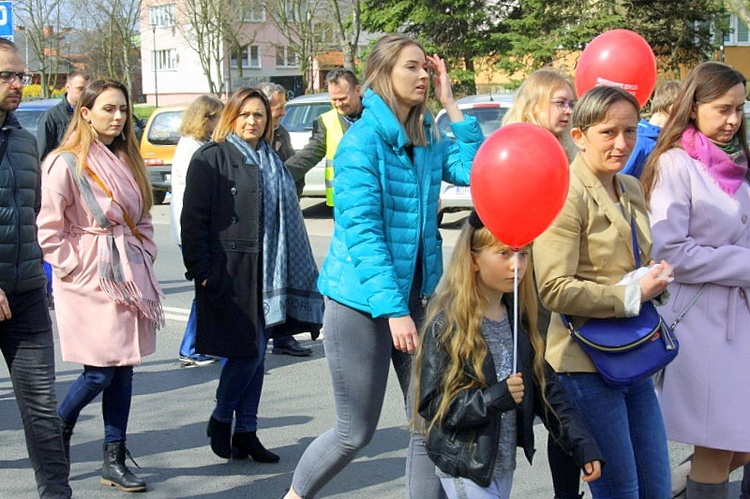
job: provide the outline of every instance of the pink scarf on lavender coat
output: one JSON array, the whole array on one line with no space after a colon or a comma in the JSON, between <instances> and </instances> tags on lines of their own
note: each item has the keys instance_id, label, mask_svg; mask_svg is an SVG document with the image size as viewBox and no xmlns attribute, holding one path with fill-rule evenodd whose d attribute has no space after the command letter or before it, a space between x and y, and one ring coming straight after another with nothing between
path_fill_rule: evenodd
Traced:
<instances>
[{"instance_id":1,"label":"pink scarf on lavender coat","mask_svg":"<svg viewBox=\"0 0 750 499\"><path fill-rule=\"evenodd\" d=\"M740 153L734 160L729 154L721 149L693 126L689 126L683 133L680 140L680 145L692 158L697 160L701 166L726 194L733 196L740 187L748 172L748 160L740 147Z\"/></svg>"}]
</instances>

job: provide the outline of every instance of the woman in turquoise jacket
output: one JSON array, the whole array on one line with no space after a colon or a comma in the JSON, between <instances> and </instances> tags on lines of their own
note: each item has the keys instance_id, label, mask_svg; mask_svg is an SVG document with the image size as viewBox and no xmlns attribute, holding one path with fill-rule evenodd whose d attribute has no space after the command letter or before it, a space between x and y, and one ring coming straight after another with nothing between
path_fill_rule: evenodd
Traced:
<instances>
[{"instance_id":1,"label":"woman in turquoise jacket","mask_svg":"<svg viewBox=\"0 0 750 499\"><path fill-rule=\"evenodd\" d=\"M426 55L422 47L404 35L385 35L375 45L366 63L362 117L344 135L334 159L335 230L317 285L327 301L324 322L326 356L333 381L336 415L335 426L310 444L297 466L287 498L312 497L357 455L374 434L383 403L391 358L405 396L408 392L411 356L420 341L417 333L425 299L433 292L442 273L442 253L437 218L441 180L460 185L468 185L472 160L484 137L476 120L464 116L455 103L444 61L436 55ZM439 496L441 487L428 456L411 454L407 464L407 483L412 497L429 498ZM441 136L426 106L430 83L430 69L436 98L449 114L456 141Z\"/></svg>"}]
</instances>

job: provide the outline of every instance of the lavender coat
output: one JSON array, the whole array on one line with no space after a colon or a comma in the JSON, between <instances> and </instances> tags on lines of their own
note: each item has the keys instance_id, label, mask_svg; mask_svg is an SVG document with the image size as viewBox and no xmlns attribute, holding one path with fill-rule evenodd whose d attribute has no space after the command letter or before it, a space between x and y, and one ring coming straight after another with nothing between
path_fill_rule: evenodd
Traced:
<instances>
[{"instance_id":1,"label":"lavender coat","mask_svg":"<svg viewBox=\"0 0 750 499\"><path fill-rule=\"evenodd\" d=\"M681 344L680 354L666 369L663 387L659 396L669 439L706 447L750 453L750 430L747 423L750 406L750 242L750 187L746 181L732 197L724 192L699 163L681 149L673 148L659 158L659 180L651 196L651 216L654 260L665 259L674 266L675 282L669 286L673 297L660 311L670 323L689 303L705 282L709 284L675 330Z\"/></svg>"}]
</instances>

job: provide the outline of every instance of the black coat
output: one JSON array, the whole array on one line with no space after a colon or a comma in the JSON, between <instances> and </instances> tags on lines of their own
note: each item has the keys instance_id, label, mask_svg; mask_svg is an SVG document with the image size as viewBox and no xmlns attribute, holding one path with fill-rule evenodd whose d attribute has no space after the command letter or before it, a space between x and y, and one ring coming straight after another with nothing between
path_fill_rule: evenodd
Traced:
<instances>
[{"instance_id":1,"label":"black coat","mask_svg":"<svg viewBox=\"0 0 750 499\"><path fill-rule=\"evenodd\" d=\"M563 450L574 458L579 467L594 460L603 461L601 452L563 388L557 381L557 375L546 363L546 397L556 415L549 412L542 399L533 372L533 349L528 335L519 324L518 351L518 369L522 374L524 385L524 398L520 405L515 404L505 380L498 382L492 356L488 353L482 368L488 388L461 391L454 399L440 426L435 425L425 439L425 445L429 456L442 471L450 475L467 478L484 487L489 486L493 475L498 450L501 413L511 410L517 410L517 445L523 449L530 463L535 452L533 429L534 416L539 416L547 428L559 441ZM430 325L422 341L424 350L421 366L419 401L419 413L429 421L433 419L440 404L442 375L447 359L446 353L438 341L444 327L440 316ZM463 369L473 376L471 366L467 363ZM506 309L512 312L512 303L506 302Z\"/></svg>"},{"instance_id":2,"label":"black coat","mask_svg":"<svg viewBox=\"0 0 750 499\"><path fill-rule=\"evenodd\" d=\"M197 316L197 333L196 350L204 354L226 357L256 357L258 352L257 331L262 326L261 305L261 292L262 266L259 223L259 172L256 165L245 165L242 154L229 142L212 143L201 147L193 156L187 174L183 208L181 216L183 258L187 270L186 277L195 281Z\"/></svg>"}]
</instances>

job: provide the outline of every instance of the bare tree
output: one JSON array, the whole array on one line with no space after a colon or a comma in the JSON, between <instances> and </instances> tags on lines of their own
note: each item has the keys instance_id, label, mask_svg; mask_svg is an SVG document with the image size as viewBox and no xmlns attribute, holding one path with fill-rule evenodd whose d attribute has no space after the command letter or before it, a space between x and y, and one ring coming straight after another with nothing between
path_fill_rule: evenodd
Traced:
<instances>
[{"instance_id":1,"label":"bare tree","mask_svg":"<svg viewBox=\"0 0 750 499\"><path fill-rule=\"evenodd\" d=\"M296 56L300 71L303 76L304 87L311 91L313 63L313 58L321 52L320 33L326 28L325 11L325 0L268 0L267 5L267 11L270 18L282 34L287 43L287 47L293 51ZM277 47L278 51L284 47Z\"/></svg>"},{"instance_id":2,"label":"bare tree","mask_svg":"<svg viewBox=\"0 0 750 499\"><path fill-rule=\"evenodd\" d=\"M60 27L66 24L67 19L62 19L61 0L14 0L14 8L19 21L19 26L23 26L26 36L25 42L39 62L40 66L40 81L44 97L50 97L49 83L53 74L57 72L56 67L59 63Z\"/></svg>"},{"instance_id":3,"label":"bare tree","mask_svg":"<svg viewBox=\"0 0 750 499\"><path fill-rule=\"evenodd\" d=\"M224 64L229 54L240 50L253 41L255 35L247 26L246 20L251 12L260 5L260 0L186 0L179 6L178 18L175 24L191 48L198 54L202 69L207 81L210 92L218 96L228 91L228 76L224 70Z\"/></svg>"},{"instance_id":4,"label":"bare tree","mask_svg":"<svg viewBox=\"0 0 750 499\"><path fill-rule=\"evenodd\" d=\"M329 0L330 7L332 12L338 41L343 54L343 63L346 68L353 71L355 70L358 44L361 31L361 4L360 0Z\"/></svg>"}]
</instances>

